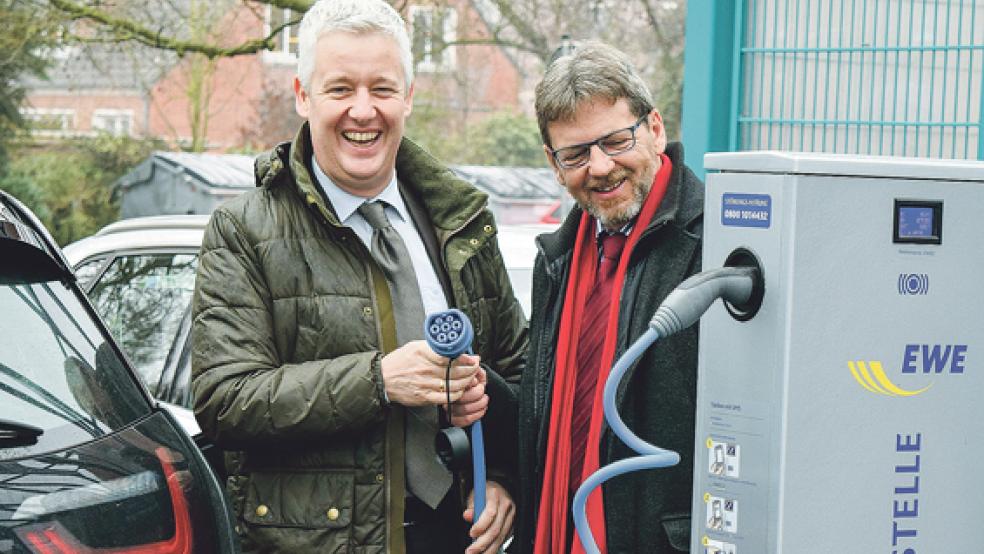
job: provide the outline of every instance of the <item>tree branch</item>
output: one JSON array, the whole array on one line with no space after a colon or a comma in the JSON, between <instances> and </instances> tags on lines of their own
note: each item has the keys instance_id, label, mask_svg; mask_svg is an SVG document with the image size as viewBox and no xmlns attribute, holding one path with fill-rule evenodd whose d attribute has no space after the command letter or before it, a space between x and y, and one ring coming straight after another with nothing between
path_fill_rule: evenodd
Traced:
<instances>
[{"instance_id":1,"label":"tree branch","mask_svg":"<svg viewBox=\"0 0 984 554\"><path fill-rule=\"evenodd\" d=\"M49 0L52 6L74 19L84 19L96 22L108 29L120 40L131 40L152 47L174 51L180 56L189 53L199 53L211 59L225 57L253 54L263 50L272 50L274 46L274 39L285 27L298 23L294 21L287 22L273 29L266 37L246 41L236 46L226 47L190 40L184 40L164 35L160 32L138 24L131 20L115 17L104 11L68 0ZM285 7L309 5L305 0L266 0L271 5Z\"/></svg>"},{"instance_id":2,"label":"tree branch","mask_svg":"<svg viewBox=\"0 0 984 554\"><path fill-rule=\"evenodd\" d=\"M668 49L668 45L659 20L649 0L640 0L640 2L644 8L651 28L657 41L664 50L664 51Z\"/></svg>"},{"instance_id":3,"label":"tree branch","mask_svg":"<svg viewBox=\"0 0 984 554\"><path fill-rule=\"evenodd\" d=\"M527 23L527 21L516 12L512 6L512 0L491 0L498 11L508 22L522 39L528 42L528 46L521 49L535 54L542 60L547 61L552 53L547 43L547 38Z\"/></svg>"},{"instance_id":4,"label":"tree branch","mask_svg":"<svg viewBox=\"0 0 984 554\"><path fill-rule=\"evenodd\" d=\"M529 45L520 42L508 40L496 37L490 38L461 38L449 41L443 44L441 50L454 46L475 46L488 45L514 49L520 51L527 52L539 56L540 52Z\"/></svg>"},{"instance_id":5,"label":"tree branch","mask_svg":"<svg viewBox=\"0 0 984 554\"><path fill-rule=\"evenodd\" d=\"M284 8L294 10L295 12L304 13L313 5L314 1L312 0L258 0L260 3L267 4L273 7Z\"/></svg>"}]
</instances>

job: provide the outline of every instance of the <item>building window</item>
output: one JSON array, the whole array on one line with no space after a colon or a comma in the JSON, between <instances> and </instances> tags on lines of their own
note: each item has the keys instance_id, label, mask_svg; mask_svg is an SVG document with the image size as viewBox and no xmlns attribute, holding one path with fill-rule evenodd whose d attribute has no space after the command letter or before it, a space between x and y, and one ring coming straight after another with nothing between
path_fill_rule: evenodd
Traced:
<instances>
[{"instance_id":1,"label":"building window","mask_svg":"<svg viewBox=\"0 0 984 554\"><path fill-rule=\"evenodd\" d=\"M75 114L74 110L68 109L36 108L25 108L20 111L22 116L28 124L33 134L44 136L63 136L71 134L74 130L75 125L74 118Z\"/></svg>"},{"instance_id":2,"label":"building window","mask_svg":"<svg viewBox=\"0 0 984 554\"><path fill-rule=\"evenodd\" d=\"M457 13L451 8L442 8L430 6L410 6L409 11L412 28L414 62L416 70L422 73L448 71L453 69L455 64L454 49L448 46L456 39Z\"/></svg>"},{"instance_id":3,"label":"building window","mask_svg":"<svg viewBox=\"0 0 984 554\"><path fill-rule=\"evenodd\" d=\"M298 22L283 28L274 38L274 49L266 54L275 61L280 61L286 63L296 63L298 51L298 40L299 21L302 15L296 13L290 9L267 6L267 22L265 31L267 35L287 23Z\"/></svg>"},{"instance_id":4,"label":"building window","mask_svg":"<svg viewBox=\"0 0 984 554\"><path fill-rule=\"evenodd\" d=\"M130 136L132 132L133 111L129 110L98 109L93 112L91 123L91 127L93 131L102 132L117 136Z\"/></svg>"}]
</instances>

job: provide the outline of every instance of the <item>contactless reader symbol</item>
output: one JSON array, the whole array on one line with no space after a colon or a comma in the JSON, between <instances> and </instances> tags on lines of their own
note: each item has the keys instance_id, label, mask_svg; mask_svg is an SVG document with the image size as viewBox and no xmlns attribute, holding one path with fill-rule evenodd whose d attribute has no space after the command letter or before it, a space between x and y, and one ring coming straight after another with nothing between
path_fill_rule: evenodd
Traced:
<instances>
[{"instance_id":1,"label":"contactless reader symbol","mask_svg":"<svg viewBox=\"0 0 984 554\"><path fill-rule=\"evenodd\" d=\"M904 273L899 275L898 282L898 291L900 295L924 295L928 294L929 286L929 278L928 274L908 274Z\"/></svg>"}]
</instances>

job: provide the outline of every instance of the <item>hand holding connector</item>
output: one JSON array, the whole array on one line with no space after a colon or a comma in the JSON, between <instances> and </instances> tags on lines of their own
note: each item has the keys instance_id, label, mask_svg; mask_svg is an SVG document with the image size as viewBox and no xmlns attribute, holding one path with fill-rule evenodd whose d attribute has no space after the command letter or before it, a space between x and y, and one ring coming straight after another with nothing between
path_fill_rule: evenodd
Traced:
<instances>
[{"instance_id":1,"label":"hand holding connector","mask_svg":"<svg viewBox=\"0 0 984 554\"><path fill-rule=\"evenodd\" d=\"M466 353L470 353L474 332L471 322L464 313L456 309L451 309L446 311L430 314L426 319L424 325L425 336L429 345L435 352L452 360ZM471 444L474 491L474 517L479 518L484 510L486 499L486 473L483 436L481 423L480 419L471 425ZM448 465L454 467L460 464L459 455L466 444L463 440L461 429L451 428L439 433L435 440L439 455ZM449 399L449 412L452 410Z\"/></svg>"}]
</instances>

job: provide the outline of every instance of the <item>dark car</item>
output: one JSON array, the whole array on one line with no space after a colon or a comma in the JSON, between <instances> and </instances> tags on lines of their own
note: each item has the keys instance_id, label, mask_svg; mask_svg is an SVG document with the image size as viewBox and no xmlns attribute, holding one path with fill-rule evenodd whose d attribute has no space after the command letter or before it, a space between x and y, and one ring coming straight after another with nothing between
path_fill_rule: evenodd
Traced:
<instances>
[{"instance_id":1,"label":"dark car","mask_svg":"<svg viewBox=\"0 0 984 554\"><path fill-rule=\"evenodd\" d=\"M76 281L74 274L51 238L30 211L0 190L0 552L57 554L78 553L146 553L235 552L237 547L231 515L218 482L195 444L169 412L157 405L128 364Z\"/></svg>"}]
</instances>

